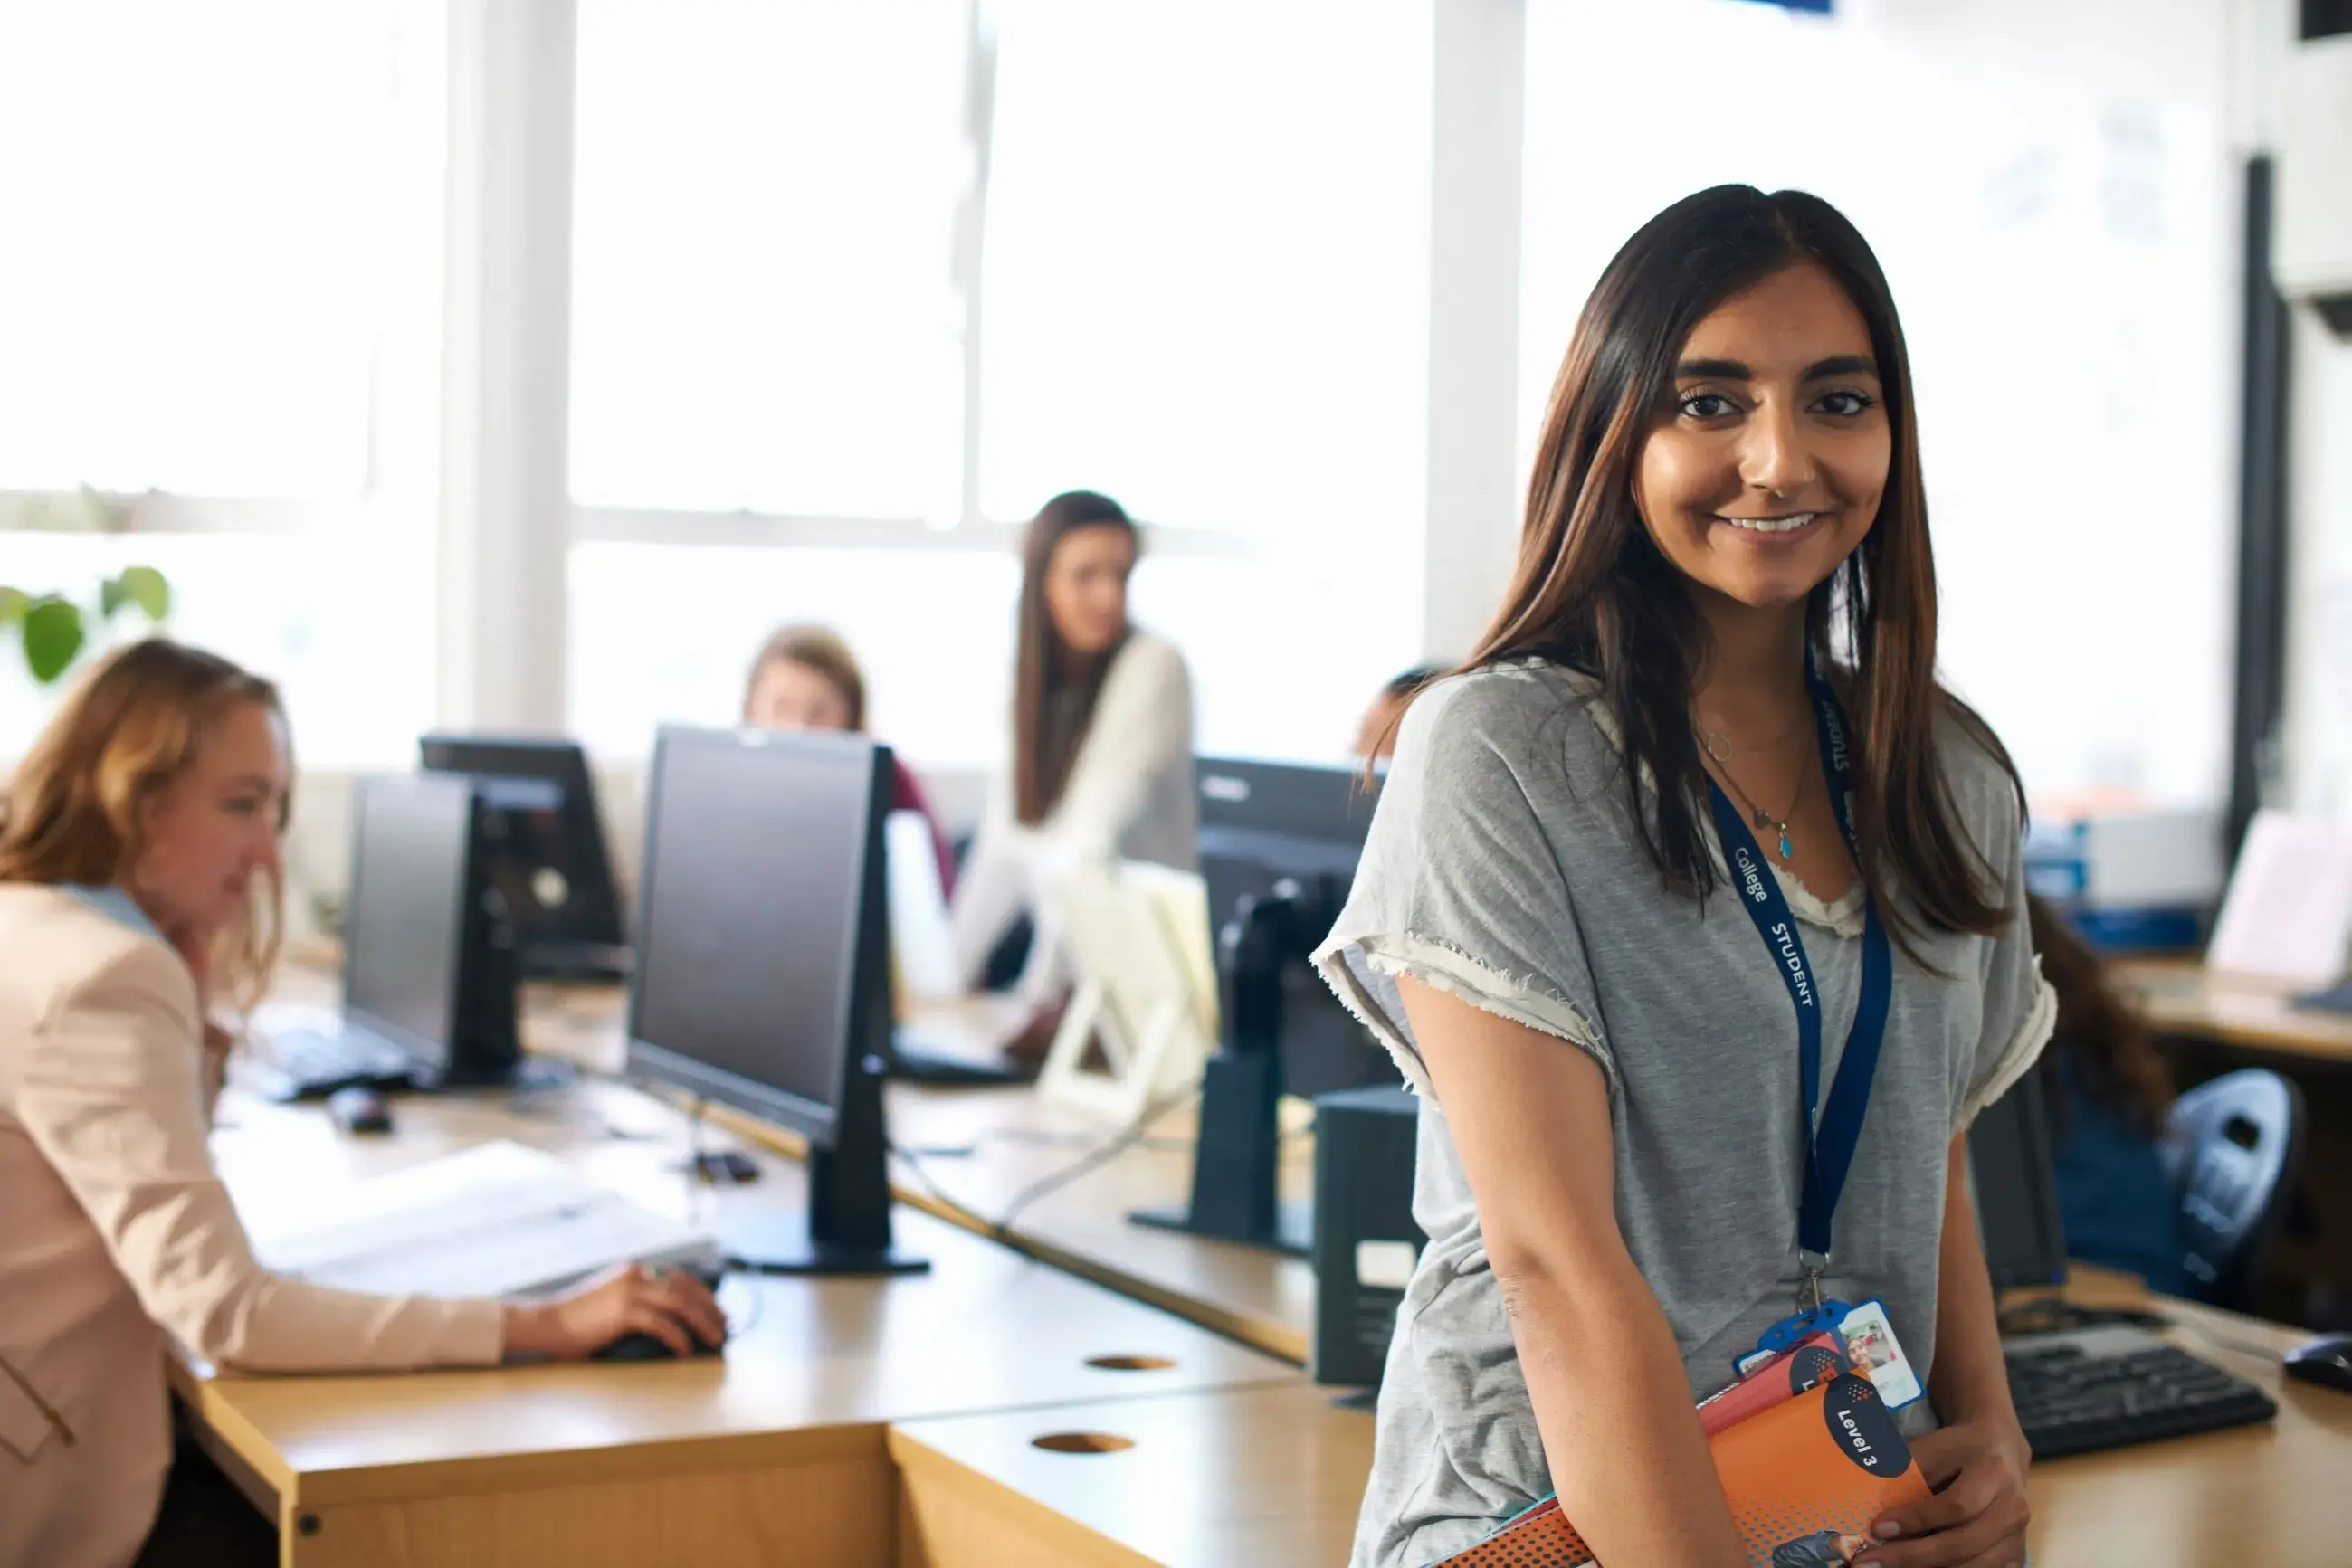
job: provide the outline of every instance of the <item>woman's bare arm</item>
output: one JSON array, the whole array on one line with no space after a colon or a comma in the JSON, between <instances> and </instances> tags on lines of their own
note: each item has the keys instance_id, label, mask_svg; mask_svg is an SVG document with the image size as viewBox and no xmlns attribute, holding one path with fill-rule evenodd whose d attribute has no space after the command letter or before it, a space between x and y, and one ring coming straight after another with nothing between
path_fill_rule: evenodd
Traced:
<instances>
[{"instance_id":1,"label":"woman's bare arm","mask_svg":"<svg viewBox=\"0 0 2352 1568\"><path fill-rule=\"evenodd\" d=\"M1404 1009L1448 1121L1475 1198L1489 1261L1503 1291L1555 1488L1565 1512L1602 1563L1741 1568L1748 1563L1691 1404L1678 1347L1662 1309L1631 1259L1615 1221L1613 1141L1604 1075L1597 1062L1579 1048L1408 979L1399 980Z\"/></svg>"}]
</instances>

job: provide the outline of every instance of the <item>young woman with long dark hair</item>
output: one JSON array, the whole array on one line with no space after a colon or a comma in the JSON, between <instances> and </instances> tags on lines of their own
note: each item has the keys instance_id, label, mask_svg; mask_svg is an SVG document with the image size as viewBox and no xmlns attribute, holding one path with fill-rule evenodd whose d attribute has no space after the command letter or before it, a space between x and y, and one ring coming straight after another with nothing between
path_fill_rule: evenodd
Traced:
<instances>
[{"instance_id":1,"label":"young woman with long dark hair","mask_svg":"<svg viewBox=\"0 0 2352 1568\"><path fill-rule=\"evenodd\" d=\"M1116 501L1092 491L1071 491L1050 499L1027 529L1018 616L1012 753L1009 768L994 792L959 886L953 914L958 952L968 977L977 980L999 939L1025 914L1035 932L1017 989L1041 1006L1054 1001L1064 975L1053 915L1053 884L1074 865L1120 859L1145 860L1189 870L1197 866L1197 809L1192 789L1192 713L1189 675L1181 654L1169 643L1132 624L1128 612L1128 583L1139 554L1139 530Z\"/></svg>"},{"instance_id":2,"label":"young woman with long dark hair","mask_svg":"<svg viewBox=\"0 0 2352 1568\"><path fill-rule=\"evenodd\" d=\"M1818 197L1727 185L1687 197L1643 225L1610 263L1579 320L1541 434L1515 580L1474 656L1410 703L1350 900L1318 960L1422 1092L1415 1212L1429 1239L1402 1309L1381 1396L1377 1456L1356 1542L1357 1568L1416 1568L1467 1548L1521 1507L1553 1490L1604 1563L1746 1563L1692 1409L1773 1326L1821 1299L1882 1300L1930 1396L1901 1416L1937 1496L1875 1521L1867 1563L1997 1568L2023 1560L2027 1450L2011 1404L1964 1168L1967 1124L2035 1059L2052 1022L2022 918L2021 791L1999 742L1935 677L1937 602L1906 348L1883 272L1858 232Z\"/></svg>"}]
</instances>

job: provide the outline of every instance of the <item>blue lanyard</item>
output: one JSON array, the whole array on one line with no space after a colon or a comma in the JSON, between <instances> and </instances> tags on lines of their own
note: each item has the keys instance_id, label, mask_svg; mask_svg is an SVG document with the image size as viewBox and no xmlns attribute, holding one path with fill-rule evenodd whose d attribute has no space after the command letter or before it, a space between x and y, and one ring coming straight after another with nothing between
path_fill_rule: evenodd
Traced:
<instances>
[{"instance_id":1,"label":"blue lanyard","mask_svg":"<svg viewBox=\"0 0 2352 1568\"><path fill-rule=\"evenodd\" d=\"M1825 1105L1821 1097L1822 1018L1820 988L1793 916L1748 826L1719 787L1709 779L1711 807L1741 904L1754 923L1791 998L1798 1022L1805 1153L1799 1216L1800 1259L1813 1309L1821 1308L1821 1277L1831 1262L1833 1216L1855 1152L1883 1042L1891 997L1891 956L1885 930L1865 892L1863 971L1856 1017ZM1859 868L1860 853L1854 821L1853 768L1845 723L1833 695L1808 656L1807 680L1816 716L1817 736L1834 810Z\"/></svg>"}]
</instances>

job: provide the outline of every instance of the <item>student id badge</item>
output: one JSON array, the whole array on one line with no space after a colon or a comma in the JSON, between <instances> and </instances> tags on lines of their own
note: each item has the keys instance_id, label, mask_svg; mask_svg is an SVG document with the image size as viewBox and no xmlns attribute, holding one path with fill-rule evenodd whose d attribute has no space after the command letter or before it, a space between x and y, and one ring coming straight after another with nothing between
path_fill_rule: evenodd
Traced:
<instances>
[{"instance_id":1,"label":"student id badge","mask_svg":"<svg viewBox=\"0 0 2352 1568\"><path fill-rule=\"evenodd\" d=\"M1903 1354L1882 1300L1874 1298L1848 1310L1840 1324L1852 1371L1869 1377L1889 1410L1899 1409L1919 1399L1924 1392L1915 1364Z\"/></svg>"}]
</instances>

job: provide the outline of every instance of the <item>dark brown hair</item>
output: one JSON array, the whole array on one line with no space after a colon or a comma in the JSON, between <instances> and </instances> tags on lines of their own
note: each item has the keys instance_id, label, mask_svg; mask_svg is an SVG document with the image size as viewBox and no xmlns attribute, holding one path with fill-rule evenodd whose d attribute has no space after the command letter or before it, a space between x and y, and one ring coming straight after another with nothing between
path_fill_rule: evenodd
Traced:
<instances>
[{"instance_id":1,"label":"dark brown hair","mask_svg":"<svg viewBox=\"0 0 2352 1568\"><path fill-rule=\"evenodd\" d=\"M1068 535L1085 528L1108 527L1123 530L1140 547L1136 524L1115 500L1093 491L1062 493L1049 500L1027 527L1024 547L1024 566L1016 635L1013 770L1015 820L1030 826L1041 823L1059 801L1090 720L1116 647L1098 655L1082 656L1069 647L1055 627L1045 597L1045 578L1055 552ZM1048 724L1050 706L1066 696L1076 702L1077 721L1064 727Z\"/></svg>"},{"instance_id":2,"label":"dark brown hair","mask_svg":"<svg viewBox=\"0 0 2352 1568\"><path fill-rule=\"evenodd\" d=\"M828 682L840 695L847 711L849 730L862 734L866 727L866 688L862 671L845 640L831 629L811 623L783 626L770 636L752 663L747 674L744 701L747 709L762 672L772 663L791 663L809 669Z\"/></svg>"},{"instance_id":3,"label":"dark brown hair","mask_svg":"<svg viewBox=\"0 0 2352 1568\"><path fill-rule=\"evenodd\" d=\"M1836 208L1809 193L1726 184L1684 198L1645 224L1612 258L1584 308L1552 392L1536 456L1517 568L1502 605L1464 670L1538 657L1593 675L1624 744L1624 783L1644 848L1670 887L1704 897L1719 877L1704 832L1706 778L1688 711L1708 633L1679 573L1651 539L1633 497L1636 463L1651 428L1671 402L1678 352L1699 321L1732 296L1795 264L1819 265L1850 298L1868 326L1894 447L1879 515L1864 540L1808 599L1808 643L1837 688L1860 735L1856 810L1861 874L1899 943L1916 956L1913 925L1988 934L2015 916L1980 849L1968 841L1939 761L1937 729L1948 715L2017 782L2007 756L1986 725L1935 681L1937 596L1906 343L1885 278L1864 239Z\"/></svg>"},{"instance_id":4,"label":"dark brown hair","mask_svg":"<svg viewBox=\"0 0 2352 1568\"><path fill-rule=\"evenodd\" d=\"M0 796L0 883L112 885L126 883L142 853L146 808L194 763L206 732L222 714L240 704L258 705L284 725L283 704L274 685L215 654L153 637L121 648L92 667L35 740ZM282 888L275 875L264 875L243 920L220 935L212 961L224 995L241 1007L256 1006L268 988L283 927ZM290 820L291 779L277 828L282 835Z\"/></svg>"},{"instance_id":5,"label":"dark brown hair","mask_svg":"<svg viewBox=\"0 0 2352 1568\"><path fill-rule=\"evenodd\" d=\"M2041 959L2042 975L2056 994L2057 1018L2052 1041L2037 1066L2048 1081L2063 1060L2073 1067L2073 1086L2087 1100L2120 1113L2138 1134L2152 1139L2160 1134L2176 1094L2169 1068L2156 1048L2147 1020L2116 987L2095 952L2074 931L2062 914L2038 898L2029 896L2027 903L2032 941ZM2063 1133L2067 1096L2053 1083L2047 1100Z\"/></svg>"}]
</instances>

